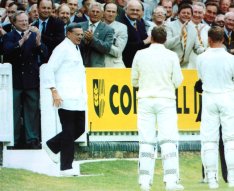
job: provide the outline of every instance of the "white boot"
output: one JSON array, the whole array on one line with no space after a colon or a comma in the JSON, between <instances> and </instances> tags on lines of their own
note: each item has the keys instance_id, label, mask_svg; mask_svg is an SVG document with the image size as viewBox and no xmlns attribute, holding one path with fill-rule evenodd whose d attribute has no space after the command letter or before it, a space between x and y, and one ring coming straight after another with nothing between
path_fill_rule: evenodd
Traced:
<instances>
[{"instance_id":1,"label":"white boot","mask_svg":"<svg viewBox=\"0 0 234 191\"><path fill-rule=\"evenodd\" d=\"M150 191L150 185L148 184L141 184L141 191Z\"/></svg>"},{"instance_id":2,"label":"white boot","mask_svg":"<svg viewBox=\"0 0 234 191\"><path fill-rule=\"evenodd\" d=\"M175 182L170 182L166 183L166 190L169 191L175 191L184 190L184 186L182 186L182 185Z\"/></svg>"}]
</instances>

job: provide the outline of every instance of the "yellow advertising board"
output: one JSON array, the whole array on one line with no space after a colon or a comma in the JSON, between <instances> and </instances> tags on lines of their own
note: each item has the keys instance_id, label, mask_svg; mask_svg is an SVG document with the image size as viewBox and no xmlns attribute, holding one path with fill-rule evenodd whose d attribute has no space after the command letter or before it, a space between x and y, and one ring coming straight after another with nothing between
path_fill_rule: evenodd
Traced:
<instances>
[{"instance_id":1,"label":"yellow advertising board","mask_svg":"<svg viewBox=\"0 0 234 191\"><path fill-rule=\"evenodd\" d=\"M116 132L123 131L137 131L137 90L132 87L130 77L131 73L131 69L127 69L87 68L86 72L87 76L88 105L88 122L89 130L93 132L100 131ZM199 103L201 99L199 94L195 93L194 89L194 85L197 80L197 74L195 70L183 70L184 79L183 83L176 92L178 98L177 103L178 122L179 130L184 131L198 131L200 124L196 122L197 115L199 110Z\"/></svg>"}]
</instances>

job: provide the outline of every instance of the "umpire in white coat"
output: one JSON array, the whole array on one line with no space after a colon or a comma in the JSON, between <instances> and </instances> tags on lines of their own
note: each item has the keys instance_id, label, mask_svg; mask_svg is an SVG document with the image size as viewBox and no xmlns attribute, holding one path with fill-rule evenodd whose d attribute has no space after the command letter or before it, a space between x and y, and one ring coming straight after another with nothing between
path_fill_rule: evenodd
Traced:
<instances>
[{"instance_id":1,"label":"umpire in white coat","mask_svg":"<svg viewBox=\"0 0 234 191\"><path fill-rule=\"evenodd\" d=\"M54 137L47 141L44 148L55 163L56 158L55 155L60 152L60 160L61 164L60 168L62 176L74 176L80 174L72 168L72 164L74 157L74 141L84 133L85 129L85 111L87 107L86 80L85 70L80 52L78 46L83 36L83 30L79 24L72 23L67 26L66 31L66 37L54 50L48 62L46 69L46 78L44 82L45 87L50 88L52 95L54 106L58 107L58 113L62 127L62 131Z\"/></svg>"},{"instance_id":2,"label":"umpire in white coat","mask_svg":"<svg viewBox=\"0 0 234 191\"><path fill-rule=\"evenodd\" d=\"M234 56L225 51L223 47L224 31L221 27L212 27L208 32L208 41L210 48L202 54L198 56L197 63L199 77L203 83L202 88L203 89L202 104L201 133L201 141L202 145L201 149L204 166L207 176L210 189L215 189L219 187L218 183L217 174L218 151L219 135L219 128L222 124L222 134L225 151L225 158L227 166L229 187L234 187L234 99L233 101L234 93Z\"/></svg>"},{"instance_id":3,"label":"umpire in white coat","mask_svg":"<svg viewBox=\"0 0 234 191\"><path fill-rule=\"evenodd\" d=\"M161 147L161 153L164 166L164 180L167 190L184 190L183 186L177 183L178 177L178 154L177 150L178 132L177 122L176 101L175 90L181 83L183 79L179 61L177 54L165 48L163 44L166 40L167 33L163 27L156 27L152 29L151 39L151 43L150 47L137 52L134 58L132 68L131 79L133 87L139 87L138 96L138 108L137 123L139 135L139 183L141 186L142 191L149 191L153 181L154 168L155 160L154 156L156 144L156 128L155 124L157 124L158 130L158 141Z\"/></svg>"}]
</instances>

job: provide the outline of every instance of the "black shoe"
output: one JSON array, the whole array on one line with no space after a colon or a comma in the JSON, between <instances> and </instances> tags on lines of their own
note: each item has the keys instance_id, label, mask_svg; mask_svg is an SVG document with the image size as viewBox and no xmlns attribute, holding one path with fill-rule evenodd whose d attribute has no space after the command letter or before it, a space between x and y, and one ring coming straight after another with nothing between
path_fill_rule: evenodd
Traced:
<instances>
[{"instance_id":1,"label":"black shoe","mask_svg":"<svg viewBox=\"0 0 234 191\"><path fill-rule=\"evenodd\" d=\"M23 149L23 148L22 144L16 143L18 144L16 144L13 146L7 146L7 149L10 150L18 150Z\"/></svg>"},{"instance_id":2,"label":"black shoe","mask_svg":"<svg viewBox=\"0 0 234 191\"><path fill-rule=\"evenodd\" d=\"M41 149L42 148L40 142L36 140L35 140L31 141L31 142L27 144L27 146L28 144L27 149L35 149L33 150Z\"/></svg>"}]
</instances>

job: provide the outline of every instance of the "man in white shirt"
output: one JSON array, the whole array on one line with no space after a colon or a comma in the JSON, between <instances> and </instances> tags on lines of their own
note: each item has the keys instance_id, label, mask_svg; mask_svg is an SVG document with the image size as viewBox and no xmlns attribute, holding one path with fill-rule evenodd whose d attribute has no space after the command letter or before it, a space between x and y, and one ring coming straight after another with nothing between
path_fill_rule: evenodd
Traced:
<instances>
[{"instance_id":1,"label":"man in white shirt","mask_svg":"<svg viewBox=\"0 0 234 191\"><path fill-rule=\"evenodd\" d=\"M202 81L203 85L202 87L203 91L202 103L203 107L202 113L201 128L200 132L202 145L201 152L204 167L207 174L207 177L210 189L215 189L219 187L218 183L217 174L219 131L220 124L222 127L222 134L225 151L225 156L228 172L228 178L229 187L234 187L234 112L234 85L233 81L234 77L234 57L223 49L223 40L224 32L222 28L218 27L212 27L208 33L208 40L210 48L205 52L198 56L197 63L199 77Z\"/></svg>"},{"instance_id":2,"label":"man in white shirt","mask_svg":"<svg viewBox=\"0 0 234 191\"><path fill-rule=\"evenodd\" d=\"M62 127L62 131L54 137L47 141L44 148L54 162L58 162L56 156L60 151L61 155L60 160L61 164L60 168L62 176L75 176L79 174L72 168L72 164L74 157L74 141L84 133L85 129L85 111L87 107L86 82L85 70L80 52L78 46L80 43L83 36L83 30L79 24L73 23L67 26L67 34L65 39L56 47L51 56L46 67L46 77L43 82L45 87L51 90L53 101L53 105L59 108L58 111L59 116Z\"/></svg>"},{"instance_id":3,"label":"man in white shirt","mask_svg":"<svg viewBox=\"0 0 234 191\"><path fill-rule=\"evenodd\" d=\"M142 191L149 191L150 187L153 183L153 179L155 159L154 156L157 139L161 147L161 152L164 170L164 180L167 190L183 190L184 186L177 184L178 176L178 157L177 146L178 136L175 89L180 85L183 79L178 57L175 53L165 48L163 44L166 40L167 33L163 27L156 27L152 30L151 37L151 43L150 47L137 52L134 58L132 68L131 79L133 87L139 87L138 96L138 121L137 123L139 135L139 182ZM158 130L158 136L156 139L156 133L155 124L157 124Z\"/></svg>"}]
</instances>

